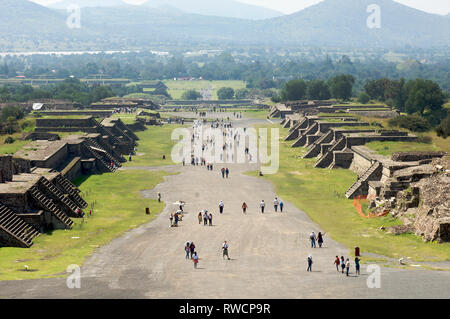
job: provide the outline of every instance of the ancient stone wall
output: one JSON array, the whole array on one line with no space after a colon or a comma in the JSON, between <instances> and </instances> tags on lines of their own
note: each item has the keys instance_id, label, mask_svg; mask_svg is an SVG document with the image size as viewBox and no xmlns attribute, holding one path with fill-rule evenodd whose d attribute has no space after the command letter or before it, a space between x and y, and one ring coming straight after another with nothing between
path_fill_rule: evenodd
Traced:
<instances>
[{"instance_id":1,"label":"ancient stone wall","mask_svg":"<svg viewBox=\"0 0 450 319\"><path fill-rule=\"evenodd\" d=\"M75 157L61 172L62 175L71 181L73 181L78 177L82 175L82 171L81 158L79 157Z\"/></svg>"},{"instance_id":2,"label":"ancient stone wall","mask_svg":"<svg viewBox=\"0 0 450 319\"><path fill-rule=\"evenodd\" d=\"M68 159L68 144L64 145L49 157L43 160L31 160L31 165L34 166L44 168L57 168Z\"/></svg>"},{"instance_id":3,"label":"ancient stone wall","mask_svg":"<svg viewBox=\"0 0 450 319\"><path fill-rule=\"evenodd\" d=\"M36 128L51 127L64 127L68 128L77 127L92 127L93 123L92 122L93 118L89 117L85 118L75 118L71 119L66 118L52 119L36 119Z\"/></svg>"},{"instance_id":4,"label":"ancient stone wall","mask_svg":"<svg viewBox=\"0 0 450 319\"><path fill-rule=\"evenodd\" d=\"M16 158L12 158L12 159L14 170L13 175L25 173L30 173L31 167L31 161L26 159Z\"/></svg>"},{"instance_id":5,"label":"ancient stone wall","mask_svg":"<svg viewBox=\"0 0 450 319\"><path fill-rule=\"evenodd\" d=\"M12 158L12 156L8 155L6 156L1 156L0 159L0 183L4 183L8 181L12 181L13 176L14 172L14 168Z\"/></svg>"},{"instance_id":6,"label":"ancient stone wall","mask_svg":"<svg viewBox=\"0 0 450 319\"><path fill-rule=\"evenodd\" d=\"M340 167L343 168L348 168L351 166L353 158L354 158L354 153L352 152L339 151L335 151L334 153L333 151L333 160L334 166Z\"/></svg>"},{"instance_id":7,"label":"ancient stone wall","mask_svg":"<svg viewBox=\"0 0 450 319\"><path fill-rule=\"evenodd\" d=\"M391 159L394 161L411 162L425 160L427 159L440 158L446 155L446 153L444 152L398 152L392 154Z\"/></svg>"},{"instance_id":8,"label":"ancient stone wall","mask_svg":"<svg viewBox=\"0 0 450 319\"><path fill-rule=\"evenodd\" d=\"M59 140L60 138L58 134L51 133L45 132L29 132L31 133L24 134L22 137L22 139L27 140L33 140L31 141L40 140Z\"/></svg>"}]
</instances>

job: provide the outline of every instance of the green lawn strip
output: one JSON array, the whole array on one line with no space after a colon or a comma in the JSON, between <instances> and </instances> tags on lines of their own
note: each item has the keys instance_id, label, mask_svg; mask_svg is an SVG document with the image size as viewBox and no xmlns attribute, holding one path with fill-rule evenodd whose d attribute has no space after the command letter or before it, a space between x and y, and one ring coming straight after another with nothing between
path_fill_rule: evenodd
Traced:
<instances>
[{"instance_id":1,"label":"green lawn strip","mask_svg":"<svg viewBox=\"0 0 450 319\"><path fill-rule=\"evenodd\" d=\"M4 141L9 135L3 135L1 136L2 140L0 146L0 155L7 154L12 154L16 152L22 148L24 146L31 142L31 140L20 140L19 141L18 136L12 137L16 140L11 144L5 144Z\"/></svg>"},{"instance_id":2,"label":"green lawn strip","mask_svg":"<svg viewBox=\"0 0 450 319\"><path fill-rule=\"evenodd\" d=\"M378 154L386 156L391 156L393 153L398 152L424 151L439 151L439 148L433 144L413 142L395 141L374 141L366 144L367 147L377 152Z\"/></svg>"},{"instance_id":3,"label":"green lawn strip","mask_svg":"<svg viewBox=\"0 0 450 319\"><path fill-rule=\"evenodd\" d=\"M91 204L95 202L93 217L86 216L84 223L82 219L74 219L74 224L72 230L58 230L41 235L35 239L33 247L27 249L6 247L0 248L0 280L30 279L60 276L64 275L68 265L73 264L81 265L93 253L96 248L106 244L127 231L152 220L164 209L164 203L158 203L156 199L144 199L140 191L153 188L163 181L163 176L170 175L168 172L162 171L151 172L143 170L131 170L127 171L118 171L113 174L92 175L86 178L79 186L85 199L90 205L85 211L89 211ZM150 215L145 214L145 207L150 207ZM29 271L23 271L25 265L29 266Z\"/></svg>"},{"instance_id":4,"label":"green lawn strip","mask_svg":"<svg viewBox=\"0 0 450 319\"><path fill-rule=\"evenodd\" d=\"M120 118L123 123L126 124L132 124L135 122L136 118L136 114L132 113L133 114L121 113L117 113L110 116L113 118Z\"/></svg>"},{"instance_id":5,"label":"green lawn strip","mask_svg":"<svg viewBox=\"0 0 450 319\"><path fill-rule=\"evenodd\" d=\"M405 256L417 261L430 260L436 261L441 260L450 260L450 244L425 243L421 238L411 234L407 234L395 236L380 230L381 226L387 227L400 224L400 221L388 215L384 217L369 219L362 218L353 206L353 201L346 198L344 192L356 181L356 174L350 170L344 169L329 169L313 168L316 159L302 159L301 157L307 150L303 148L291 148L287 142L280 142L280 168L277 174L263 176L273 184L277 194L285 200L290 202L303 211L332 238L349 248L352 254L354 246L359 246L363 254L368 252L393 258L399 258ZM280 129L280 141L287 135L288 129ZM259 127L278 127L275 125L264 125ZM257 176L257 172L249 172L248 175Z\"/></svg>"},{"instance_id":6,"label":"green lawn strip","mask_svg":"<svg viewBox=\"0 0 450 319\"><path fill-rule=\"evenodd\" d=\"M242 113L243 117L247 118L260 119L265 119L267 118L269 114L269 110L265 109L258 109L250 110L246 109L248 110L243 110Z\"/></svg>"},{"instance_id":7,"label":"green lawn strip","mask_svg":"<svg viewBox=\"0 0 450 319\"><path fill-rule=\"evenodd\" d=\"M179 140L173 141L171 139L172 131L177 128L187 127L188 126L176 125L165 125L163 126L151 126L145 131L136 132L136 135L139 137L137 151L138 156L133 156L132 161L124 163L124 166L153 166L174 165L171 159L171 154L172 148ZM167 156L165 160L162 159L163 155Z\"/></svg>"}]
</instances>

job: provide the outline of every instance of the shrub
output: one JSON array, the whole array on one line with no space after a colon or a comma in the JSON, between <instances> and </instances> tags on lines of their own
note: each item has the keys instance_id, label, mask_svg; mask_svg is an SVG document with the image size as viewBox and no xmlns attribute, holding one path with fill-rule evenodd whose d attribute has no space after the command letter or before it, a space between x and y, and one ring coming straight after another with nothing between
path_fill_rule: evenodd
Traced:
<instances>
[{"instance_id":1,"label":"shrub","mask_svg":"<svg viewBox=\"0 0 450 319\"><path fill-rule=\"evenodd\" d=\"M423 135L419 135L421 136L418 136L416 141L419 143L431 144L432 142L432 138L429 136Z\"/></svg>"},{"instance_id":2,"label":"shrub","mask_svg":"<svg viewBox=\"0 0 450 319\"><path fill-rule=\"evenodd\" d=\"M425 132L431 130L431 126L429 122L424 118L420 116L416 115L402 115L392 119L388 122L390 126L404 128L414 132Z\"/></svg>"},{"instance_id":3,"label":"shrub","mask_svg":"<svg viewBox=\"0 0 450 319\"><path fill-rule=\"evenodd\" d=\"M364 92L360 94L358 98L358 102L363 104L367 104L370 100L370 96L366 93L365 94Z\"/></svg>"},{"instance_id":4,"label":"shrub","mask_svg":"<svg viewBox=\"0 0 450 319\"><path fill-rule=\"evenodd\" d=\"M449 115L444 119L442 120L440 124L436 129L437 135L445 139L449 136L450 136L450 115Z\"/></svg>"},{"instance_id":5,"label":"shrub","mask_svg":"<svg viewBox=\"0 0 450 319\"><path fill-rule=\"evenodd\" d=\"M13 137L9 136L5 139L4 143L7 144L11 144L15 142L13 141L15 141Z\"/></svg>"}]
</instances>

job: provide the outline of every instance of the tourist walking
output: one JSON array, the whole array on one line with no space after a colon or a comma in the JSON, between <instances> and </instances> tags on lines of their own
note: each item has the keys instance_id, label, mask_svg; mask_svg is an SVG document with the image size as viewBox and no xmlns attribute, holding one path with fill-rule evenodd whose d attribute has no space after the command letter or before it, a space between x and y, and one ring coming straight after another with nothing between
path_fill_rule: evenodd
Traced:
<instances>
[{"instance_id":1,"label":"tourist walking","mask_svg":"<svg viewBox=\"0 0 450 319\"><path fill-rule=\"evenodd\" d=\"M247 207L248 207L246 203L244 202L242 205L242 209L244 214L246 214Z\"/></svg>"},{"instance_id":2,"label":"tourist walking","mask_svg":"<svg viewBox=\"0 0 450 319\"><path fill-rule=\"evenodd\" d=\"M316 239L317 239L315 234L314 231L312 231L309 237L310 239L311 244L311 248L316 248Z\"/></svg>"},{"instance_id":3,"label":"tourist walking","mask_svg":"<svg viewBox=\"0 0 450 319\"><path fill-rule=\"evenodd\" d=\"M193 255L192 259L194 264L194 268L197 269L199 260L197 252L194 252Z\"/></svg>"},{"instance_id":4,"label":"tourist walking","mask_svg":"<svg viewBox=\"0 0 450 319\"><path fill-rule=\"evenodd\" d=\"M203 216L204 225L205 227L208 223L209 216L208 215L207 210L205 210L205 212Z\"/></svg>"},{"instance_id":5,"label":"tourist walking","mask_svg":"<svg viewBox=\"0 0 450 319\"><path fill-rule=\"evenodd\" d=\"M209 226L212 226L212 219L213 217L211 212L208 217L209 222Z\"/></svg>"},{"instance_id":6,"label":"tourist walking","mask_svg":"<svg viewBox=\"0 0 450 319\"><path fill-rule=\"evenodd\" d=\"M338 272L340 271L339 267L340 265L340 261L339 256L336 256L336 258L334 262L334 263L336 266L336 268Z\"/></svg>"},{"instance_id":7,"label":"tourist walking","mask_svg":"<svg viewBox=\"0 0 450 319\"><path fill-rule=\"evenodd\" d=\"M185 257L186 259L190 259L190 244L188 241L185 246L185 251L186 255Z\"/></svg>"},{"instance_id":8,"label":"tourist walking","mask_svg":"<svg viewBox=\"0 0 450 319\"><path fill-rule=\"evenodd\" d=\"M355 257L355 267L356 275L360 275L360 259L357 257Z\"/></svg>"},{"instance_id":9,"label":"tourist walking","mask_svg":"<svg viewBox=\"0 0 450 319\"><path fill-rule=\"evenodd\" d=\"M274 207L274 211L277 212L278 208L279 202L276 196L273 203Z\"/></svg>"},{"instance_id":10,"label":"tourist walking","mask_svg":"<svg viewBox=\"0 0 450 319\"><path fill-rule=\"evenodd\" d=\"M226 178L228 178L229 174L229 172L230 172L228 168L225 169Z\"/></svg>"},{"instance_id":11,"label":"tourist walking","mask_svg":"<svg viewBox=\"0 0 450 319\"><path fill-rule=\"evenodd\" d=\"M223 212L224 204L222 200L220 200L219 205L219 209L221 215Z\"/></svg>"},{"instance_id":12,"label":"tourist walking","mask_svg":"<svg viewBox=\"0 0 450 319\"><path fill-rule=\"evenodd\" d=\"M343 256L341 256L341 263L340 261L341 265L342 273L344 273L346 265L345 264L345 260Z\"/></svg>"},{"instance_id":13,"label":"tourist walking","mask_svg":"<svg viewBox=\"0 0 450 319\"><path fill-rule=\"evenodd\" d=\"M161 202L161 195L159 191L157 195L158 202Z\"/></svg>"},{"instance_id":14,"label":"tourist walking","mask_svg":"<svg viewBox=\"0 0 450 319\"><path fill-rule=\"evenodd\" d=\"M221 170L222 178L225 178L225 168L222 168Z\"/></svg>"},{"instance_id":15,"label":"tourist walking","mask_svg":"<svg viewBox=\"0 0 450 319\"><path fill-rule=\"evenodd\" d=\"M313 265L312 255L309 255L307 259L307 262L308 266L307 271L311 271L312 273L312 263Z\"/></svg>"},{"instance_id":16,"label":"tourist walking","mask_svg":"<svg viewBox=\"0 0 450 319\"><path fill-rule=\"evenodd\" d=\"M223 256L223 260L225 257L226 256L229 261L230 259L228 251L229 247L229 246L227 242L228 241L224 241L223 246L222 244Z\"/></svg>"},{"instance_id":17,"label":"tourist walking","mask_svg":"<svg viewBox=\"0 0 450 319\"><path fill-rule=\"evenodd\" d=\"M198 217L199 226L201 224L203 217L202 216L202 212L199 212Z\"/></svg>"},{"instance_id":18,"label":"tourist walking","mask_svg":"<svg viewBox=\"0 0 450 319\"><path fill-rule=\"evenodd\" d=\"M265 203L263 199L260 204L261 209L261 213L264 213Z\"/></svg>"},{"instance_id":19,"label":"tourist walking","mask_svg":"<svg viewBox=\"0 0 450 319\"><path fill-rule=\"evenodd\" d=\"M322 234L320 231L317 236L317 241L320 249L322 247L323 243L323 237L325 234L326 233Z\"/></svg>"},{"instance_id":20,"label":"tourist walking","mask_svg":"<svg viewBox=\"0 0 450 319\"><path fill-rule=\"evenodd\" d=\"M169 219L170 220L170 224L169 227L172 227L173 226L173 222L174 216L171 212Z\"/></svg>"},{"instance_id":21,"label":"tourist walking","mask_svg":"<svg viewBox=\"0 0 450 319\"><path fill-rule=\"evenodd\" d=\"M281 214L283 211L284 204L283 201L280 201L279 205L280 209Z\"/></svg>"},{"instance_id":22,"label":"tourist walking","mask_svg":"<svg viewBox=\"0 0 450 319\"><path fill-rule=\"evenodd\" d=\"M177 227L178 225L178 217L179 219L178 215L179 217L178 211L174 216L174 225L173 226Z\"/></svg>"},{"instance_id":23,"label":"tourist walking","mask_svg":"<svg viewBox=\"0 0 450 319\"><path fill-rule=\"evenodd\" d=\"M193 257L195 250L195 245L193 242L190 244L190 248L191 258Z\"/></svg>"},{"instance_id":24,"label":"tourist walking","mask_svg":"<svg viewBox=\"0 0 450 319\"><path fill-rule=\"evenodd\" d=\"M345 263L346 271L346 276L349 276L349 272L350 264L349 258L347 258Z\"/></svg>"}]
</instances>

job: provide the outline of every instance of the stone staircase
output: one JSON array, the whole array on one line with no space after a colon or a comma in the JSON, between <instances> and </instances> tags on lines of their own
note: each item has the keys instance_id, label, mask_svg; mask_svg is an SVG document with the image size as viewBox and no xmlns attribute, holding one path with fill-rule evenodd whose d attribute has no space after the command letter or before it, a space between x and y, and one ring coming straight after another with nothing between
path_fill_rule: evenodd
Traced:
<instances>
[{"instance_id":1,"label":"stone staircase","mask_svg":"<svg viewBox=\"0 0 450 319\"><path fill-rule=\"evenodd\" d=\"M121 163L126 162L126 159L112 146L107 143L109 142L107 142L102 139L99 141L92 140L96 143L101 146L101 148L109 152L111 155L112 156Z\"/></svg>"},{"instance_id":2,"label":"stone staircase","mask_svg":"<svg viewBox=\"0 0 450 319\"><path fill-rule=\"evenodd\" d=\"M306 143L306 139L307 135L311 135L315 134L318 130L318 125L317 123L313 123L308 129L306 129L302 135L298 137L292 145L291 147L295 147L304 146Z\"/></svg>"},{"instance_id":3,"label":"stone staircase","mask_svg":"<svg viewBox=\"0 0 450 319\"><path fill-rule=\"evenodd\" d=\"M133 135L129 134L131 132L126 132L120 128L119 128L117 124L114 128L115 129L116 129L120 134L121 135L125 137L130 141L134 141L135 139L132 135L136 136L133 134L135 133L131 134Z\"/></svg>"},{"instance_id":4,"label":"stone staircase","mask_svg":"<svg viewBox=\"0 0 450 319\"><path fill-rule=\"evenodd\" d=\"M2 204L0 204L0 230L4 232L11 237L11 241L15 242L17 246L27 248L33 245L32 240L39 235L39 232L30 225L23 220L15 213L10 209Z\"/></svg>"},{"instance_id":5,"label":"stone staircase","mask_svg":"<svg viewBox=\"0 0 450 319\"><path fill-rule=\"evenodd\" d=\"M47 198L36 186L32 186L34 187L30 188L29 192L33 198L37 201L42 208L52 213L60 222L64 224L65 228L69 229L73 226L73 221L56 206L51 199Z\"/></svg>"},{"instance_id":6,"label":"stone staircase","mask_svg":"<svg viewBox=\"0 0 450 319\"><path fill-rule=\"evenodd\" d=\"M324 143L330 142L333 138L333 130L332 132L331 130L324 134L310 146L308 152L302 157L305 158L309 158L316 157L320 154L321 148L321 144Z\"/></svg>"},{"instance_id":7,"label":"stone staircase","mask_svg":"<svg viewBox=\"0 0 450 319\"><path fill-rule=\"evenodd\" d=\"M88 203L79 195L79 189L72 183L66 178L61 175L57 175L53 180L54 183L66 193L69 194L72 199L76 204L82 208L88 207Z\"/></svg>"},{"instance_id":8,"label":"stone staircase","mask_svg":"<svg viewBox=\"0 0 450 319\"><path fill-rule=\"evenodd\" d=\"M111 167L109 163L106 162L101 154L85 143L82 143L82 148L98 160L98 162L105 172L114 172L117 170L117 166Z\"/></svg>"},{"instance_id":9,"label":"stone staircase","mask_svg":"<svg viewBox=\"0 0 450 319\"><path fill-rule=\"evenodd\" d=\"M99 130L102 135L107 135L113 139L114 141L114 143L116 143L120 144L121 142L121 140L117 138L109 128L107 128L96 121L94 119L95 125L95 127Z\"/></svg>"},{"instance_id":10,"label":"stone staircase","mask_svg":"<svg viewBox=\"0 0 450 319\"><path fill-rule=\"evenodd\" d=\"M346 140L343 136L335 142L329 149L326 153L321 156L314 166L314 167L319 168L317 167L324 168L329 167L331 163L332 165L333 159L333 151L339 151L344 149L346 145Z\"/></svg>"},{"instance_id":11,"label":"stone staircase","mask_svg":"<svg viewBox=\"0 0 450 319\"><path fill-rule=\"evenodd\" d=\"M374 175L378 175L379 174L381 169L382 169L382 165L379 161L375 161L351 187L346 191L345 196L350 199L358 195L363 195L368 192L368 182L372 180L373 180Z\"/></svg>"},{"instance_id":12,"label":"stone staircase","mask_svg":"<svg viewBox=\"0 0 450 319\"><path fill-rule=\"evenodd\" d=\"M104 153L103 153L109 161L113 161L116 166L121 167L122 165L120 159L112 155L94 140L90 138L87 138L85 141L91 146L104 151Z\"/></svg>"},{"instance_id":13,"label":"stone staircase","mask_svg":"<svg viewBox=\"0 0 450 319\"><path fill-rule=\"evenodd\" d=\"M44 188L46 192L52 194L58 200L62 202L70 210L70 214L68 214L73 216L71 217L82 217L82 215L77 214L79 209L81 213L81 208L76 204L65 194L59 190L56 186L51 183L44 177L42 177L39 181L40 186Z\"/></svg>"}]
</instances>

